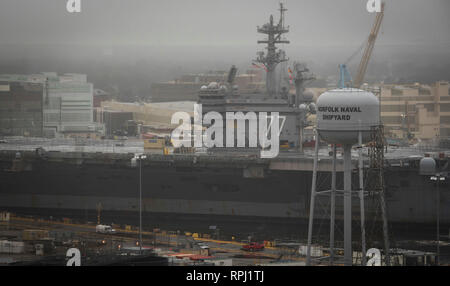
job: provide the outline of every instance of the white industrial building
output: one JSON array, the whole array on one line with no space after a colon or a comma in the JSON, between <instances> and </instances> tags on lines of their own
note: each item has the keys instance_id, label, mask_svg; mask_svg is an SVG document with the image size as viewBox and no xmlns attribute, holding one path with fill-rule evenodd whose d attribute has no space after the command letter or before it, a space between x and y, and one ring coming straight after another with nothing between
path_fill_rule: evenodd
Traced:
<instances>
[{"instance_id":1,"label":"white industrial building","mask_svg":"<svg viewBox=\"0 0 450 286\"><path fill-rule=\"evenodd\" d=\"M87 76L82 74L70 74L58 75L54 72L44 72L39 74L25 75L0 75L0 90L3 95L3 114L1 127L8 131L17 131L13 135L24 135L28 134L36 136L52 137L80 137L95 138L104 135L104 125L94 122L93 113L93 101L94 91L93 84L87 81Z\"/></svg>"},{"instance_id":2,"label":"white industrial building","mask_svg":"<svg viewBox=\"0 0 450 286\"><path fill-rule=\"evenodd\" d=\"M89 136L89 134L103 134L103 126L93 121L93 84L88 82L86 75L78 74L66 74L59 76L55 73L43 73L46 79L44 93L43 116L44 114L44 135L51 137L59 137L71 135L79 135L83 137Z\"/></svg>"}]
</instances>

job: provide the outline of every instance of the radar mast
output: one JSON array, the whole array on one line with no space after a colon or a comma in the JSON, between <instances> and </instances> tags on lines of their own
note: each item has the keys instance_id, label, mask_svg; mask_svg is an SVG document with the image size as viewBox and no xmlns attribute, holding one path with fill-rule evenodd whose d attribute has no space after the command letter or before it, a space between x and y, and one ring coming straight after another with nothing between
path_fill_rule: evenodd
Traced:
<instances>
[{"instance_id":1,"label":"radar mast","mask_svg":"<svg viewBox=\"0 0 450 286\"><path fill-rule=\"evenodd\" d=\"M257 32L263 34L268 35L266 39L257 41L258 44L267 44L267 54L262 51L258 52L257 55L256 62L263 64L266 68L267 73L266 76L266 84L268 95L275 98L276 92L276 78L275 71L277 64L289 60L285 56L284 51L280 50L277 51L275 44L289 43L290 42L281 36L289 31L289 26L287 27L284 26L284 12L288 10L283 6L283 3L280 3L280 16L279 23L275 25L272 14L270 17L269 22L265 24L261 27L257 26Z\"/></svg>"}]
</instances>

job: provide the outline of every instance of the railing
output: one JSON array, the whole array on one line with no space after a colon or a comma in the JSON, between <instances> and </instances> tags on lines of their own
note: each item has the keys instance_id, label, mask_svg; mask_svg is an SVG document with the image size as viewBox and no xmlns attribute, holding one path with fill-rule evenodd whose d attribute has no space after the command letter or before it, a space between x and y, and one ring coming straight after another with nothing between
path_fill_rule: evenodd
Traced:
<instances>
[{"instance_id":1,"label":"railing","mask_svg":"<svg viewBox=\"0 0 450 286\"><path fill-rule=\"evenodd\" d=\"M3 139L7 142L0 144L0 150L34 151L38 148L42 148L46 151L73 152L87 152L118 153L144 153L144 144L142 140L101 140L78 138L58 138L50 139L46 138L24 137L6 137Z\"/></svg>"}]
</instances>

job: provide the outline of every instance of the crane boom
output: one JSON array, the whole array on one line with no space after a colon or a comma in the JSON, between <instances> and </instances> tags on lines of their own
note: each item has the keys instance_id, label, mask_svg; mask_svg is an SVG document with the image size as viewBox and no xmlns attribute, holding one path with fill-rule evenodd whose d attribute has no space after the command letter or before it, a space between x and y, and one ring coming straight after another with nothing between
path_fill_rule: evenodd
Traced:
<instances>
[{"instance_id":1,"label":"crane boom","mask_svg":"<svg viewBox=\"0 0 450 286\"><path fill-rule=\"evenodd\" d=\"M347 69L346 64L340 64L339 67L340 73L340 77L339 88L343 89L347 87L353 87L352 86L352 79L350 74ZM347 83L351 84L348 86Z\"/></svg>"},{"instance_id":2,"label":"crane boom","mask_svg":"<svg viewBox=\"0 0 450 286\"><path fill-rule=\"evenodd\" d=\"M384 1L381 5L381 11L377 13L374 24L372 28L371 32L368 38L367 44L362 58L358 68L358 71L355 78L354 85L357 89L362 85L366 71L372 52L377 36L379 32L382 21L384 14L384 8L385 4Z\"/></svg>"}]
</instances>

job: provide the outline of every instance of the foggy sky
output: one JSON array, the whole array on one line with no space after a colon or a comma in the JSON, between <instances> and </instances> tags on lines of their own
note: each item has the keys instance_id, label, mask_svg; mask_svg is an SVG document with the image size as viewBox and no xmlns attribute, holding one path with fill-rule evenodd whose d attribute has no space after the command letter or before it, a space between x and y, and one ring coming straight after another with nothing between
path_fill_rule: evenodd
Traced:
<instances>
[{"instance_id":1,"label":"foggy sky","mask_svg":"<svg viewBox=\"0 0 450 286\"><path fill-rule=\"evenodd\" d=\"M151 45L254 45L256 40L256 26L264 24L271 13L278 20L278 0L272 0L82 0L82 12L70 14L65 10L66 0L0 0L0 31L1 43L37 44L42 43L50 44ZM292 45L327 45L360 44L369 32L374 16L366 11L366 0L284 0L287 8L286 22L291 28L289 35ZM387 0L385 17L382 29L383 36L379 40L379 44L450 44L450 0Z\"/></svg>"},{"instance_id":2,"label":"foggy sky","mask_svg":"<svg viewBox=\"0 0 450 286\"><path fill-rule=\"evenodd\" d=\"M173 79L185 72L202 72L215 69L228 69L234 63L241 72L250 66L258 50L263 50L265 46L256 44L264 36L257 34L256 27L267 23L271 13L278 22L279 14L279 0L82 0L82 12L70 14L66 10L66 0L0 0L0 73L32 73L44 71L72 72L85 73L100 86L135 77L140 79L139 84ZM421 81L450 80L450 0L386 0L385 15L366 76L382 80L386 76ZM285 23L291 28L286 36L290 44L279 46L286 51L289 59L307 62L317 76L337 75L337 63L342 63L366 41L376 15L366 12L366 0L284 0L287 10ZM355 70L361 56L361 51L349 65L351 72ZM109 76L113 70L124 72L119 75Z\"/></svg>"}]
</instances>

